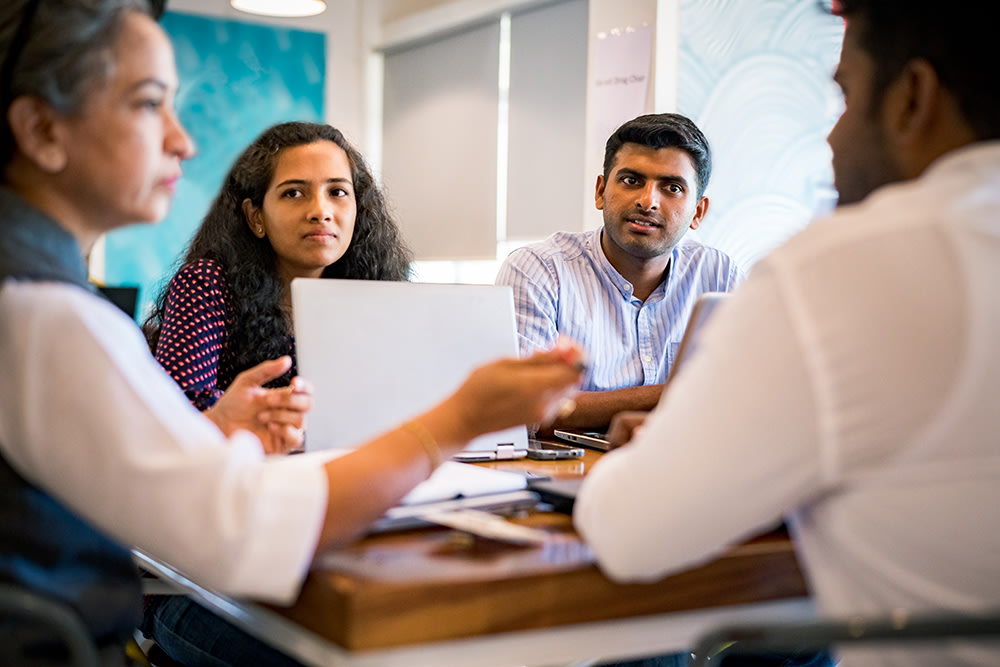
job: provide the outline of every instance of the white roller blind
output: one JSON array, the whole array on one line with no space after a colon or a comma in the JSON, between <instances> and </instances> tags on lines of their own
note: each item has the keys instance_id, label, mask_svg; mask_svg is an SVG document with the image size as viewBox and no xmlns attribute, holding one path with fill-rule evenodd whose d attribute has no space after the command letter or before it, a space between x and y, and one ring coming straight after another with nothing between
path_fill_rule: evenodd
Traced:
<instances>
[{"instance_id":1,"label":"white roller blind","mask_svg":"<svg viewBox=\"0 0 1000 667\"><path fill-rule=\"evenodd\" d=\"M558 230L579 231L584 225L583 192L593 190L593 182L583 182L583 167L585 156L588 14L587 0L571 0L513 15L511 22L511 54L507 207L507 239L511 241L541 239Z\"/></svg>"},{"instance_id":2,"label":"white roller blind","mask_svg":"<svg viewBox=\"0 0 1000 667\"><path fill-rule=\"evenodd\" d=\"M496 254L496 210L499 41L498 21L437 38L430 42L386 52L384 63L383 137L383 180L388 196L417 259L493 259Z\"/></svg>"}]
</instances>

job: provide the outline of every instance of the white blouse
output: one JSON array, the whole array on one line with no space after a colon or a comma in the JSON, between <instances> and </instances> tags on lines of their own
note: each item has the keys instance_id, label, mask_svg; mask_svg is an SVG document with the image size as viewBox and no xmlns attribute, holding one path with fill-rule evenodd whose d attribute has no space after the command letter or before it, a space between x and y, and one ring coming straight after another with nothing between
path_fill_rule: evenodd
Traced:
<instances>
[{"instance_id":1,"label":"white blouse","mask_svg":"<svg viewBox=\"0 0 1000 667\"><path fill-rule=\"evenodd\" d=\"M110 303L73 285L7 280L0 291L0 443L4 457L23 477L45 490L112 537L129 546L135 546L176 567L199 584L227 593L282 603L293 601L313 557L326 509L327 483L320 456L266 457L257 437L243 431L228 439L189 402L152 356L136 324Z\"/></svg>"}]
</instances>

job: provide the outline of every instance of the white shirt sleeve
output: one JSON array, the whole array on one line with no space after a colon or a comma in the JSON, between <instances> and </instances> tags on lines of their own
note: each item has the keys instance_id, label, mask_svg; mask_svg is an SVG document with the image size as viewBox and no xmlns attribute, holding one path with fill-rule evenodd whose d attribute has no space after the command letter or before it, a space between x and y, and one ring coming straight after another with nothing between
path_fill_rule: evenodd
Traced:
<instances>
[{"instance_id":1,"label":"white shirt sleeve","mask_svg":"<svg viewBox=\"0 0 1000 667\"><path fill-rule=\"evenodd\" d=\"M722 303L707 326L697 354L690 358L632 443L604 456L585 480L574 511L575 524L593 549L604 572L617 580L652 580L711 559L722 549L775 523L818 483L821 472L819 429L813 417L817 388L813 385L786 302L765 267L759 267L750 281L740 288L739 298Z\"/></svg>"},{"instance_id":2,"label":"white shirt sleeve","mask_svg":"<svg viewBox=\"0 0 1000 667\"><path fill-rule=\"evenodd\" d=\"M841 209L756 265L751 276L709 321L697 353L686 363L632 443L604 457L583 484L574 520L611 577L653 579L711 558L722 549L804 509L824 506L823 532L846 551L852 541L843 534L876 522L844 494L844 488L864 489L873 507L899 489L889 476L903 449L917 450L926 438L948 458L949 442L982 442L968 427L951 426L953 437L922 433L949 407L966 351L968 315L962 266L953 241L942 226L890 221L900 202L873 198L866 209Z\"/></svg>"},{"instance_id":3,"label":"white shirt sleeve","mask_svg":"<svg viewBox=\"0 0 1000 667\"><path fill-rule=\"evenodd\" d=\"M176 567L202 585L228 593L287 603L294 599L315 550L327 503L326 477L319 460L308 455L266 458L258 439L248 432L226 439L213 423L195 410L150 354L138 327L111 304L66 284L6 282L0 294L0 446L6 459L21 474L123 544L139 547Z\"/></svg>"}]
</instances>

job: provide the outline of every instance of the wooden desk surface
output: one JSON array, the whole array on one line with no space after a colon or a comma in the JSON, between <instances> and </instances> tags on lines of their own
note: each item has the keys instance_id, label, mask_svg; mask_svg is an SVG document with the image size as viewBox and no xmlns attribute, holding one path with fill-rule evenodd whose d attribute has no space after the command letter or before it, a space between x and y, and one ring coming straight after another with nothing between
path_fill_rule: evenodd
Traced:
<instances>
[{"instance_id":1,"label":"wooden desk surface","mask_svg":"<svg viewBox=\"0 0 1000 667\"><path fill-rule=\"evenodd\" d=\"M295 604L290 608L270 608L324 638L350 650L376 649L416 643L678 611L804 597L808 594L787 534L780 530L733 548L713 562L651 584L618 585L610 581L594 566L591 554L574 533L569 516L550 513L535 513L514 521L544 529L552 534L549 544L525 547L468 537L446 529L433 528L370 536L326 558L309 575ZM487 464L493 467L526 469L559 477L579 476L600 456L589 452L584 461L522 461Z\"/></svg>"}]
</instances>

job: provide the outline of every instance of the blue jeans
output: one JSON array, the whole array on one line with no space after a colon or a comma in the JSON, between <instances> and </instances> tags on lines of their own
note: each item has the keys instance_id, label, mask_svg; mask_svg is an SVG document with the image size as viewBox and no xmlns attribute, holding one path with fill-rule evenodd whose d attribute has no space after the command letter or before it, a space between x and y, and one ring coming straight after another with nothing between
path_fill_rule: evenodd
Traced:
<instances>
[{"instance_id":1,"label":"blue jeans","mask_svg":"<svg viewBox=\"0 0 1000 667\"><path fill-rule=\"evenodd\" d=\"M239 629L183 595L165 595L152 597L147 606L141 629L143 635L154 641L159 648L174 660L188 667L232 667L250 665L261 667L302 667L300 663Z\"/></svg>"}]
</instances>

